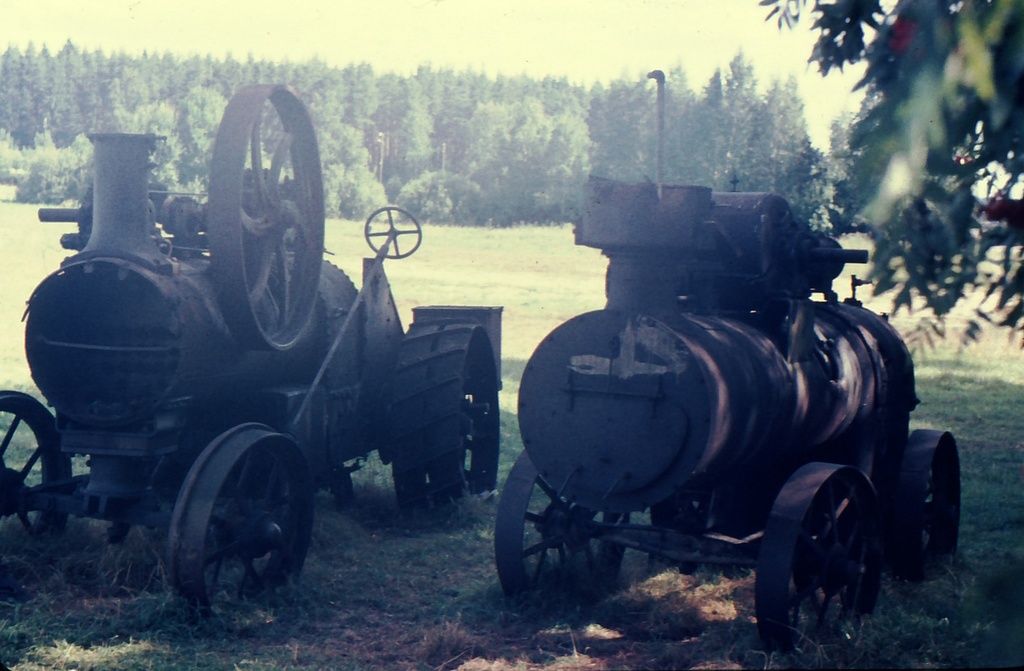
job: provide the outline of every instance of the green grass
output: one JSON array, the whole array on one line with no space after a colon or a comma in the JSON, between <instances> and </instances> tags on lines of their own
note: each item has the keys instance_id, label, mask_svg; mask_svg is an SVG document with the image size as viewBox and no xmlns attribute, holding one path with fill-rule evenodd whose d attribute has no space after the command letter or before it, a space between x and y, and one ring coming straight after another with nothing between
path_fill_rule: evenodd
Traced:
<instances>
[{"instance_id":1,"label":"green grass","mask_svg":"<svg viewBox=\"0 0 1024 671\"><path fill-rule=\"evenodd\" d=\"M270 596L234 603L211 618L201 618L164 586L162 533L135 528L121 545L107 545L103 524L73 518L61 537L29 537L13 518L0 523L0 558L35 598L26 603L0 602L0 661L13 669L456 669L473 670L788 667L960 667L1022 660L1019 577L1007 572L1024 564L1024 437L1020 399L1024 397L1024 355L996 331L962 353L953 344L916 352L919 405L913 426L953 430L961 449L964 495L960 553L931 566L924 584L898 583L886 577L875 615L785 656L762 651L753 620L753 573L702 569L689 576L628 552L621 583L579 593L565 588L506 600L501 594L493 562L494 500L473 500L403 518L396 513L388 469L373 458L356 476L357 502L339 514L326 494L318 495L312 547L301 580ZM521 447L515 421L516 392L523 365L540 339L562 320L603 305L605 262L598 251L574 246L570 227L495 230L431 227L418 254L386 266L405 323L413 306L424 304L504 305L501 485ZM35 391L24 361L22 312L33 287L67 255L56 243L65 227L35 222L35 208L0 202L0 268L6 269L0 299L0 387ZM326 241L333 260L359 283L361 258L367 254L359 223L331 221ZM896 316L898 328L912 323L912 317Z\"/></svg>"}]
</instances>

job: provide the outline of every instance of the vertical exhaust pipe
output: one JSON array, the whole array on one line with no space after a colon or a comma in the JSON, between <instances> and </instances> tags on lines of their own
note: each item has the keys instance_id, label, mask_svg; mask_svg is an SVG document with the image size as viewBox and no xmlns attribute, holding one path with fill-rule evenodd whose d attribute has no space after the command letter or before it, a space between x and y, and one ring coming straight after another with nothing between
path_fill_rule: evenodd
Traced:
<instances>
[{"instance_id":1,"label":"vertical exhaust pipe","mask_svg":"<svg viewBox=\"0 0 1024 671\"><path fill-rule=\"evenodd\" d=\"M656 101L657 109L656 142L656 170L655 179L657 186L659 201L662 193L663 175L663 144L664 116L665 102L664 98L665 84L665 75L663 71L659 70L654 70L648 73L647 78L656 80L657 86L657 97Z\"/></svg>"},{"instance_id":2,"label":"vertical exhaust pipe","mask_svg":"<svg viewBox=\"0 0 1024 671\"><path fill-rule=\"evenodd\" d=\"M88 242L81 254L87 256L107 256L140 261L149 266L158 266L165 260L153 239L154 224L148 197L148 182L152 165L151 158L159 138L151 134L106 133L89 135L94 151L93 214L92 227Z\"/></svg>"}]
</instances>

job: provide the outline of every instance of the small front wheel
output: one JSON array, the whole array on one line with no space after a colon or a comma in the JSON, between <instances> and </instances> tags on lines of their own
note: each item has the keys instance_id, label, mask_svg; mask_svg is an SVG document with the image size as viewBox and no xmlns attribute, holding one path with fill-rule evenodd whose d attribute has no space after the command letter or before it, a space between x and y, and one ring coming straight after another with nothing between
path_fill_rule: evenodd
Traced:
<instances>
[{"instance_id":1,"label":"small front wheel","mask_svg":"<svg viewBox=\"0 0 1024 671\"><path fill-rule=\"evenodd\" d=\"M182 595L206 611L219 599L242 598L275 586L298 574L303 564L311 538L313 513L313 486L303 454L291 439L259 424L244 424L231 429L212 441L193 464L177 497L170 524L167 554L171 582Z\"/></svg>"},{"instance_id":2,"label":"small front wheel","mask_svg":"<svg viewBox=\"0 0 1024 671\"><path fill-rule=\"evenodd\" d=\"M505 594L511 596L538 587L551 576L573 570L581 571L593 586L616 580L620 570L624 551L623 546L600 540L601 535L616 523L629 521L625 516L605 514L599 523L595 512L563 500L540 476L526 452L520 455L509 474L503 489L497 510L494 545L496 566L500 583Z\"/></svg>"},{"instance_id":3,"label":"small front wheel","mask_svg":"<svg viewBox=\"0 0 1024 671\"><path fill-rule=\"evenodd\" d=\"M798 469L785 484L774 503L765 529L758 560L755 587L755 608L759 632L767 647L787 651L793 649L799 641L810 639L841 618L869 613L873 610L879 589L883 558L883 545L877 499L873 487L865 475L853 467L822 463L810 463Z\"/></svg>"},{"instance_id":4,"label":"small front wheel","mask_svg":"<svg viewBox=\"0 0 1024 671\"><path fill-rule=\"evenodd\" d=\"M53 416L38 400L22 392L4 391L0 393L0 517L16 515L26 530L33 534L63 531L68 515L52 510L32 510L27 498L31 492L70 478L72 473L70 457L60 451L60 437L56 429Z\"/></svg>"}]
</instances>

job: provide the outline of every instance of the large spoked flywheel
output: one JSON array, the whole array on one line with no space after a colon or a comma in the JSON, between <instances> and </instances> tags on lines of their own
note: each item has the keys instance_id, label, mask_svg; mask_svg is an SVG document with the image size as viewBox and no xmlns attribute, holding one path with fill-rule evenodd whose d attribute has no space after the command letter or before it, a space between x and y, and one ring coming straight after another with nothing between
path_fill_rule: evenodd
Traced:
<instances>
[{"instance_id":1,"label":"large spoked flywheel","mask_svg":"<svg viewBox=\"0 0 1024 671\"><path fill-rule=\"evenodd\" d=\"M323 253L324 213L322 174L318 146L308 110L291 89L284 86L255 85L242 88L228 103L214 144L209 190L207 233L213 275L223 315L236 338L245 346L258 349L289 349L307 325L314 305Z\"/></svg>"},{"instance_id":2,"label":"large spoked flywheel","mask_svg":"<svg viewBox=\"0 0 1024 671\"><path fill-rule=\"evenodd\" d=\"M194 462L177 497L168 534L167 558L170 580L180 594L202 608L208 609L221 599L243 598L278 585L300 572L307 552L312 530L313 510L313 486L303 455L291 439L259 424L242 424L213 440Z\"/></svg>"}]
</instances>

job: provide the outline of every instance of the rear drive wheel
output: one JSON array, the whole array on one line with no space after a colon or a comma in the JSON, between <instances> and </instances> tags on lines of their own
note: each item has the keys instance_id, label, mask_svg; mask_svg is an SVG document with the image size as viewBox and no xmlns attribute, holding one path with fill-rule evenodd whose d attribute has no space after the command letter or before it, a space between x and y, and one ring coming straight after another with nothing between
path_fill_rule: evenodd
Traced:
<instances>
[{"instance_id":1,"label":"rear drive wheel","mask_svg":"<svg viewBox=\"0 0 1024 671\"><path fill-rule=\"evenodd\" d=\"M894 494L889 529L887 553L895 577L916 581L923 580L925 563L928 557L950 554L957 550L960 510L960 469L956 444L951 433L932 430L917 430L911 434L903 456L898 485Z\"/></svg>"},{"instance_id":2,"label":"rear drive wheel","mask_svg":"<svg viewBox=\"0 0 1024 671\"><path fill-rule=\"evenodd\" d=\"M391 460L397 499L401 508L432 505L461 497L465 492L476 494L493 491L496 485L499 443L498 379L489 340L481 327L471 324L414 324L402 343L393 384Z\"/></svg>"}]
</instances>

